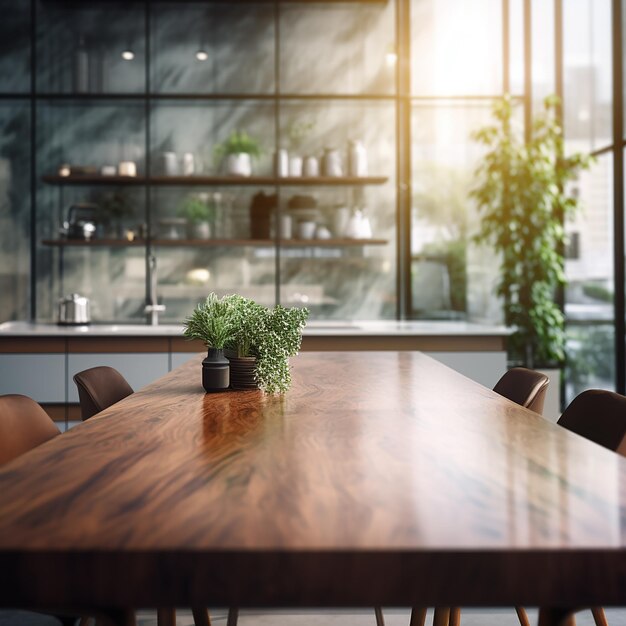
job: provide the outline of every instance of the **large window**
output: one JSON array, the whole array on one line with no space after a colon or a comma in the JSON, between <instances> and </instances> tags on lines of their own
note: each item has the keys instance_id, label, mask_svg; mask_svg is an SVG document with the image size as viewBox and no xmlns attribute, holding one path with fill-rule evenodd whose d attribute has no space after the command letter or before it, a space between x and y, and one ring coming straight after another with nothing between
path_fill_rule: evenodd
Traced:
<instances>
[{"instance_id":1,"label":"large window","mask_svg":"<svg viewBox=\"0 0 626 626\"><path fill-rule=\"evenodd\" d=\"M494 265L491 255L472 245L472 236L478 222L475 208L469 196L475 168L481 155L480 147L471 140L471 133L488 122L493 101L503 93L505 81L511 70L503 67L503 4L501 0L481 0L477 2L465 2L461 0L412 0L411 5L411 203L410 284L409 316L418 319L500 319L499 304L493 295ZM519 66L522 47L511 44L511 65ZM511 29L517 42L521 36L521 23L511 19Z\"/></svg>"}]
</instances>

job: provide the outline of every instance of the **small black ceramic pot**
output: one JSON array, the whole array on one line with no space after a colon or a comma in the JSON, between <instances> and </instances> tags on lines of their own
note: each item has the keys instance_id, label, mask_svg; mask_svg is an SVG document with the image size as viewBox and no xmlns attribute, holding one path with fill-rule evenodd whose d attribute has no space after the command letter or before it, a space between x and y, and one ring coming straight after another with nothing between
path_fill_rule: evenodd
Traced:
<instances>
[{"instance_id":1,"label":"small black ceramic pot","mask_svg":"<svg viewBox=\"0 0 626 626\"><path fill-rule=\"evenodd\" d=\"M212 392L225 390L229 387L230 377L229 362L224 356L223 349L209 348L207 357L202 362L202 383L206 392Z\"/></svg>"}]
</instances>

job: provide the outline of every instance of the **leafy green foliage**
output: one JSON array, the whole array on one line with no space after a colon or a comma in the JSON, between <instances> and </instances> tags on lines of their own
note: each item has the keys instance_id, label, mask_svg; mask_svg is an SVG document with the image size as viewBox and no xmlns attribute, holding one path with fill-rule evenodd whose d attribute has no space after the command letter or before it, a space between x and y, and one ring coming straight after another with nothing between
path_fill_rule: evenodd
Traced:
<instances>
[{"instance_id":1,"label":"leafy green foliage","mask_svg":"<svg viewBox=\"0 0 626 626\"><path fill-rule=\"evenodd\" d=\"M199 305L185 322L184 336L190 339L201 339L208 346L234 349L239 357L253 356L257 359L255 375L260 388L269 394L286 392L292 383L288 358L298 353L301 345L302 332L309 314L306 308L286 308L279 305L273 308L268 308L258 304L252 300L235 294L225 296L220 299L213 293L207 297L206 302Z\"/></svg>"},{"instance_id":2,"label":"leafy green foliage","mask_svg":"<svg viewBox=\"0 0 626 626\"><path fill-rule=\"evenodd\" d=\"M556 115L559 102L554 96L545 99L545 114L534 120L529 141L525 142L520 128L515 127L513 104L510 96L505 96L494 104L493 113L494 123L475 132L472 138L487 148L487 153L475 173L478 184L470 193L477 202L482 218L478 241L491 243L501 255L500 276L496 292L503 300L505 323L516 329L509 343L510 356L532 368L536 361L543 364L563 362L565 341L563 314L554 300L555 288L565 283L563 250L565 242L564 219L578 208L577 198L566 192L567 183L575 179L580 171L590 166L590 158L580 154L564 156L562 131Z\"/></svg>"},{"instance_id":3,"label":"leafy green foliage","mask_svg":"<svg viewBox=\"0 0 626 626\"><path fill-rule=\"evenodd\" d=\"M179 209L179 215L186 218L193 223L206 222L212 222L215 218L215 204L211 201L206 201L199 197L194 195L191 195L186 198Z\"/></svg>"},{"instance_id":4,"label":"leafy green foliage","mask_svg":"<svg viewBox=\"0 0 626 626\"><path fill-rule=\"evenodd\" d=\"M229 313L235 329L234 334L226 346L237 351L237 357L258 356L257 346L262 343L265 330L265 316L267 309L252 300L238 295L225 296L229 309Z\"/></svg>"},{"instance_id":5,"label":"leafy green foliage","mask_svg":"<svg viewBox=\"0 0 626 626\"><path fill-rule=\"evenodd\" d=\"M207 347L223 349L229 340L233 337L235 329L228 302L225 298L220 299L212 292L204 302L199 304L193 312L184 322L184 337L188 339L198 339L204 342Z\"/></svg>"},{"instance_id":6,"label":"leafy green foliage","mask_svg":"<svg viewBox=\"0 0 626 626\"><path fill-rule=\"evenodd\" d=\"M261 153L260 146L258 141L249 136L247 132L235 130L231 132L228 138L224 143L216 145L214 149L217 157L221 159L228 155L233 154L247 153L252 157L259 157Z\"/></svg>"},{"instance_id":7,"label":"leafy green foliage","mask_svg":"<svg viewBox=\"0 0 626 626\"><path fill-rule=\"evenodd\" d=\"M291 146L292 149L296 150L300 149L305 139L307 139L316 126L316 120L314 119L302 120L295 121L289 126L288 134Z\"/></svg>"},{"instance_id":8,"label":"leafy green foliage","mask_svg":"<svg viewBox=\"0 0 626 626\"><path fill-rule=\"evenodd\" d=\"M302 332L309 314L307 308L286 308L279 305L271 309L260 305L249 299L236 295L226 297L235 329L233 336L229 343L229 347L236 349L238 356L254 356L257 360L255 375L259 386L267 393L285 393L291 385L291 376L288 358L297 354L300 348Z\"/></svg>"}]
</instances>

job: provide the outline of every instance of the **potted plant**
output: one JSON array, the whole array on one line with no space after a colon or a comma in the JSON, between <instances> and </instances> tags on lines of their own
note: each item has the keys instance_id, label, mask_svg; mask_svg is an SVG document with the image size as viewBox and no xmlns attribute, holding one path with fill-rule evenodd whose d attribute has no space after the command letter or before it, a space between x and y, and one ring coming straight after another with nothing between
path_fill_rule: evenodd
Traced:
<instances>
[{"instance_id":1,"label":"potted plant","mask_svg":"<svg viewBox=\"0 0 626 626\"><path fill-rule=\"evenodd\" d=\"M476 201L482 219L476 241L491 243L501 259L497 294L502 298L505 323L515 329L509 341L509 359L530 368L563 365L565 343L564 316L555 300L556 289L565 283L563 250L566 240L563 221L578 209L578 200L568 189L568 183L576 178L580 171L590 166L590 159L582 154L564 155L562 130L556 114L559 103L554 95L545 99L545 112L533 121L529 140L525 142L521 128L515 122L513 100L507 95L495 103L493 109L494 122L474 133L472 138L488 150L475 173L477 184L470 194Z\"/></svg>"},{"instance_id":2,"label":"potted plant","mask_svg":"<svg viewBox=\"0 0 626 626\"><path fill-rule=\"evenodd\" d=\"M225 163L227 174L248 177L252 175L252 159L260 156L261 152L259 143L244 131L233 130L225 142L215 147L215 153L218 159Z\"/></svg>"},{"instance_id":3,"label":"potted plant","mask_svg":"<svg viewBox=\"0 0 626 626\"><path fill-rule=\"evenodd\" d=\"M215 203L203 195L189 195L184 201L179 210L179 215L187 219L191 238L202 239L210 239L211 235L211 225L215 218Z\"/></svg>"},{"instance_id":4,"label":"potted plant","mask_svg":"<svg viewBox=\"0 0 626 626\"><path fill-rule=\"evenodd\" d=\"M309 314L306 308L286 308L279 305L272 308L267 308L239 295L233 295L227 297L234 329L231 338L226 345L234 351L231 360L232 386L236 388L248 388L258 386L268 393L284 393L290 388L291 377L288 359L298 353L301 344L302 332Z\"/></svg>"},{"instance_id":5,"label":"potted plant","mask_svg":"<svg viewBox=\"0 0 626 626\"><path fill-rule=\"evenodd\" d=\"M106 216L112 218L114 225L114 236L121 239L123 235L122 228L122 221L125 216L132 214L133 210L132 204L128 195L122 191L114 191L116 192L106 194L99 198L98 203Z\"/></svg>"},{"instance_id":6,"label":"potted plant","mask_svg":"<svg viewBox=\"0 0 626 626\"><path fill-rule=\"evenodd\" d=\"M208 354L202 363L202 383L205 391L210 392L223 390L228 388L230 383L229 371L229 362L224 356L224 347L232 338L234 329L230 306L225 298L219 298L212 292L204 302L198 305L193 312L184 322L184 336L188 339L198 339L203 341L208 350Z\"/></svg>"}]
</instances>

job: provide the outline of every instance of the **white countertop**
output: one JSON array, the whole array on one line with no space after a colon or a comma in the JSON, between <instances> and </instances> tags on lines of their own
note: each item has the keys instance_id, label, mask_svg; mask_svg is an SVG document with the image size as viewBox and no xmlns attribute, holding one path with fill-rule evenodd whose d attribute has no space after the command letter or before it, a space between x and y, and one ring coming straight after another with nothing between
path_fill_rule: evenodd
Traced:
<instances>
[{"instance_id":1,"label":"white countertop","mask_svg":"<svg viewBox=\"0 0 626 626\"><path fill-rule=\"evenodd\" d=\"M308 323L304 330L304 336L508 336L512 330L500 325L493 325L467 322L449 321L315 321ZM171 337L182 336L182 325L165 324L154 326L142 324L92 324L84 326L65 326L47 323L34 323L15 321L0 324L0 337L75 337L80 336L93 337L110 336L133 337Z\"/></svg>"}]
</instances>

